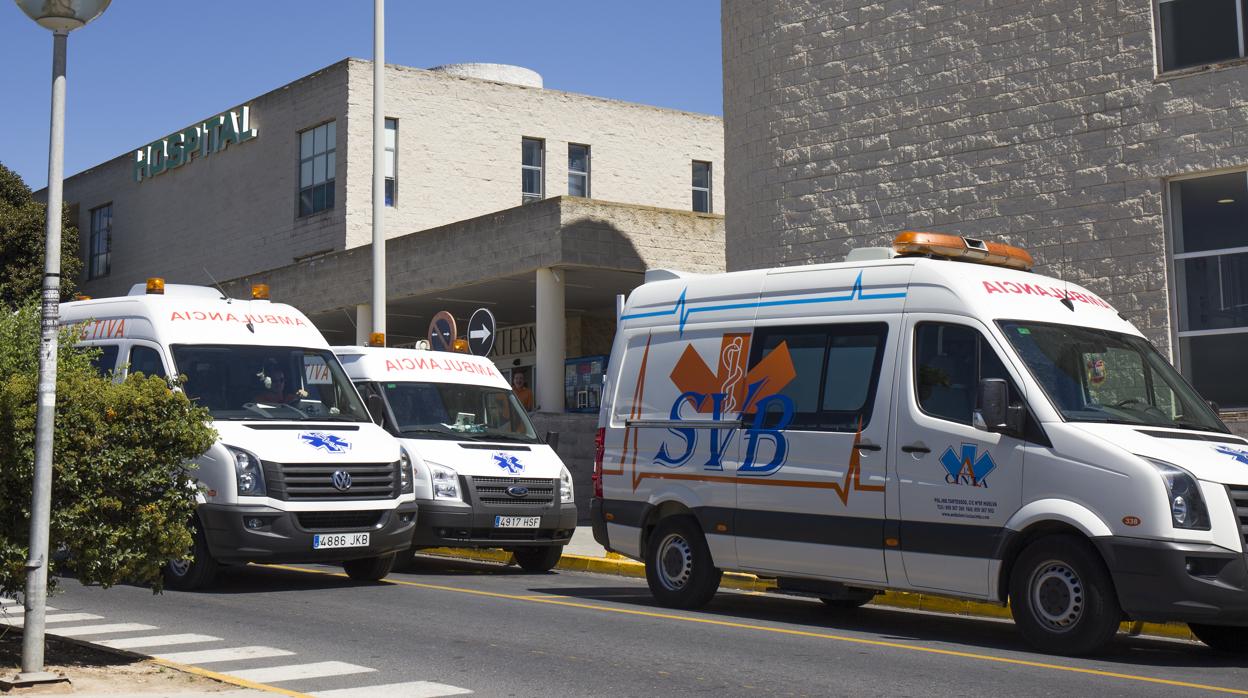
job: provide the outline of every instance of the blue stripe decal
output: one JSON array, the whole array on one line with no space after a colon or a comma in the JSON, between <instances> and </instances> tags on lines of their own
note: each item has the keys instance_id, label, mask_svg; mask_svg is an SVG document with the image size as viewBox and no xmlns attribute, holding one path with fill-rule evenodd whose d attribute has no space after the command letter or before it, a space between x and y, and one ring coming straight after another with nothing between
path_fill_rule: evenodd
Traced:
<instances>
[{"instance_id":1,"label":"blue stripe decal","mask_svg":"<svg viewBox=\"0 0 1248 698\"><path fill-rule=\"evenodd\" d=\"M860 272L848 294L840 296L828 296L813 298L754 302L718 305L689 308L686 303L686 288L682 293L672 308L668 310L621 315L620 321L671 315L677 315L680 320L679 330L681 335L689 317L695 313L742 309L839 302L847 302L857 300L873 300L906 298L907 292L877 293L864 293L862 285L862 272Z\"/></svg>"}]
</instances>

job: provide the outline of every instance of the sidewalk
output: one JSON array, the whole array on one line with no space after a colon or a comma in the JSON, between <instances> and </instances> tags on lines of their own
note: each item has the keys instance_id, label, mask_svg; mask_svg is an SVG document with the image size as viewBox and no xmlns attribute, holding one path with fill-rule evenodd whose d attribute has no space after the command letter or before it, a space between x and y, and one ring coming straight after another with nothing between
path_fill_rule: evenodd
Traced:
<instances>
[{"instance_id":1,"label":"sidewalk","mask_svg":"<svg viewBox=\"0 0 1248 698\"><path fill-rule=\"evenodd\" d=\"M645 578L645 567L641 563L607 551L594 540L591 526L578 526L571 541L565 548L557 569L571 571L582 571L638 578ZM998 619L1011 619L1008 607L990 603L970 601L932 594L889 591L875 597L869 605L917 610L928 612ZM1123 632L1189 640L1195 639L1186 625L1179 623L1123 623ZM721 584L721 588L755 592L776 591L775 580L744 573L725 572ZM440 548L421 551L426 554L508 564L511 559L510 553L495 549L480 550Z\"/></svg>"}]
</instances>

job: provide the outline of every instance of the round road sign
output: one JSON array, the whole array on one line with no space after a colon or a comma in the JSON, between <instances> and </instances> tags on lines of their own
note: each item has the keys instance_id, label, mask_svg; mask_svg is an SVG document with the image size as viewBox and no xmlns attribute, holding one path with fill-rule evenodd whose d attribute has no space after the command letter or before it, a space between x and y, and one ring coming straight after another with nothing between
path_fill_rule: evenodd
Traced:
<instances>
[{"instance_id":1,"label":"round road sign","mask_svg":"<svg viewBox=\"0 0 1248 698\"><path fill-rule=\"evenodd\" d=\"M496 324L495 319L491 312L483 307L473 313L469 321L468 330L468 340L471 353L478 356L487 356L492 349L495 339Z\"/></svg>"},{"instance_id":2,"label":"round road sign","mask_svg":"<svg viewBox=\"0 0 1248 698\"><path fill-rule=\"evenodd\" d=\"M454 342L457 336L455 318L447 311L439 311L430 322L428 333L428 338L431 350L440 351L452 351Z\"/></svg>"}]
</instances>

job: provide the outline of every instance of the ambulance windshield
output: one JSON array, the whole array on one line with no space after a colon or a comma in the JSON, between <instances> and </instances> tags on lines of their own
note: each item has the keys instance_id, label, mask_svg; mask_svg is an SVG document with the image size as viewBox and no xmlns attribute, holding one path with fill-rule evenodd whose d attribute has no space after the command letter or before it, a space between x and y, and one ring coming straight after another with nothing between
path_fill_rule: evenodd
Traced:
<instances>
[{"instance_id":1,"label":"ambulance windshield","mask_svg":"<svg viewBox=\"0 0 1248 698\"><path fill-rule=\"evenodd\" d=\"M379 385L394 417L401 436L411 438L434 438L483 441L500 440L538 444L536 433L524 409L514 394L508 389L456 383L404 382L384 382Z\"/></svg>"},{"instance_id":2,"label":"ambulance windshield","mask_svg":"<svg viewBox=\"0 0 1248 698\"><path fill-rule=\"evenodd\" d=\"M198 405L209 409L213 418L219 420L345 421L366 422L370 419L357 393L330 352L316 349L246 345L173 345L172 352L177 374L185 376L184 390L189 398Z\"/></svg>"},{"instance_id":3,"label":"ambulance windshield","mask_svg":"<svg viewBox=\"0 0 1248 698\"><path fill-rule=\"evenodd\" d=\"M1213 410L1160 354L1145 340L1137 336L1086 327L1006 320L998 323L1032 374L1067 421L1120 423L1223 432L1227 431Z\"/></svg>"}]
</instances>

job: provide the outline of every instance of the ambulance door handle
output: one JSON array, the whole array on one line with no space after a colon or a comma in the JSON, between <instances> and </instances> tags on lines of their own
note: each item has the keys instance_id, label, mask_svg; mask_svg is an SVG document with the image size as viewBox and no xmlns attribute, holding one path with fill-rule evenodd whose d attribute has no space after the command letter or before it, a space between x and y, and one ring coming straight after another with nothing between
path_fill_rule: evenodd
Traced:
<instances>
[{"instance_id":1,"label":"ambulance door handle","mask_svg":"<svg viewBox=\"0 0 1248 698\"><path fill-rule=\"evenodd\" d=\"M882 450L882 447L880 445L868 442L859 442L856 447L859 451L868 451L877 452Z\"/></svg>"},{"instance_id":2,"label":"ambulance door handle","mask_svg":"<svg viewBox=\"0 0 1248 698\"><path fill-rule=\"evenodd\" d=\"M904 453L915 454L913 453L927 454L932 451L921 442L917 442L912 444L902 446L901 449Z\"/></svg>"}]
</instances>

